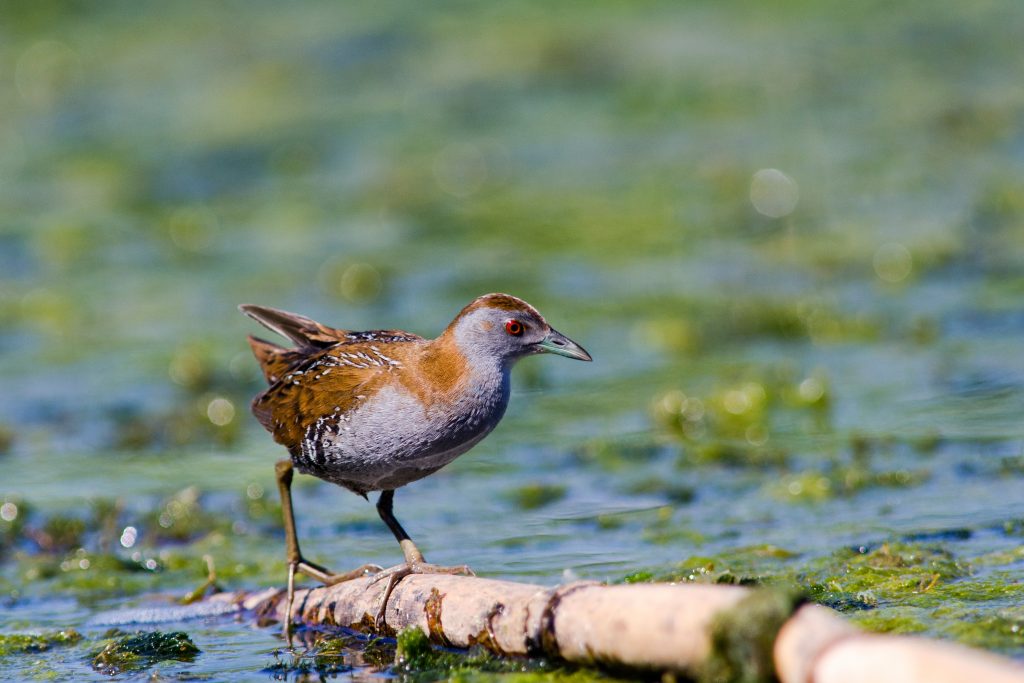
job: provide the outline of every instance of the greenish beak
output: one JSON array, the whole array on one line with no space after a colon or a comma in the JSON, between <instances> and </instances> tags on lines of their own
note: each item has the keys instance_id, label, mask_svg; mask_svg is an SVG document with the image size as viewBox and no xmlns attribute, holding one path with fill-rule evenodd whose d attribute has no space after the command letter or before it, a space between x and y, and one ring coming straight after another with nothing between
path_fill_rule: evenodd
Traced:
<instances>
[{"instance_id":1,"label":"greenish beak","mask_svg":"<svg viewBox=\"0 0 1024 683\"><path fill-rule=\"evenodd\" d=\"M548 335L535 345L538 353L550 353L584 361L590 361L593 359L587 351L570 339L553 329L550 329Z\"/></svg>"}]
</instances>

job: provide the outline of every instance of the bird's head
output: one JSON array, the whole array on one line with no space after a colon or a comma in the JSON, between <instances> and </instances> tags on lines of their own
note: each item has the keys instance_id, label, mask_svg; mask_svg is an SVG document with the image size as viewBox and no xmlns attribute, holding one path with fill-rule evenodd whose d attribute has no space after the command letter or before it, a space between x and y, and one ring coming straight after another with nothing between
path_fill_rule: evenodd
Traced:
<instances>
[{"instance_id":1,"label":"bird's head","mask_svg":"<svg viewBox=\"0 0 1024 683\"><path fill-rule=\"evenodd\" d=\"M479 297L464 308L452 322L446 333L453 335L463 354L471 358L482 354L490 358L497 358L509 366L521 357L543 353L550 353L584 361L592 361L589 353L573 341L552 328L535 308L523 300L506 294L493 293Z\"/></svg>"}]
</instances>

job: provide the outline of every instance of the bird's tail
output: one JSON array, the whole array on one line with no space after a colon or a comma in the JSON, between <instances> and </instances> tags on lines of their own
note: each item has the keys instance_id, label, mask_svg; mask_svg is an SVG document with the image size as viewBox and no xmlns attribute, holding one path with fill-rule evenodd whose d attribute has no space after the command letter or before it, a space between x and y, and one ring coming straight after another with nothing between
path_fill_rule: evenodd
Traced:
<instances>
[{"instance_id":1,"label":"bird's tail","mask_svg":"<svg viewBox=\"0 0 1024 683\"><path fill-rule=\"evenodd\" d=\"M239 310L269 329L291 340L302 349L321 349L329 347L345 339L346 330L340 330L323 325L309 318L274 308L247 304L239 305Z\"/></svg>"},{"instance_id":2,"label":"bird's tail","mask_svg":"<svg viewBox=\"0 0 1024 683\"><path fill-rule=\"evenodd\" d=\"M268 341L249 335L248 340L253 352L268 383L273 384L290 370L296 363L304 358L305 354L293 349L288 349Z\"/></svg>"}]
</instances>

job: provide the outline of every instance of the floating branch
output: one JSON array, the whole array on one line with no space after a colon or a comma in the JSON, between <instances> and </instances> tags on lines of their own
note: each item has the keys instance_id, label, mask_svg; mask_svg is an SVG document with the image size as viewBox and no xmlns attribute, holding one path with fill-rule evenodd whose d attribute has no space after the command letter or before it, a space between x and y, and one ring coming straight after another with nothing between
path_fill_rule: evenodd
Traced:
<instances>
[{"instance_id":1,"label":"floating branch","mask_svg":"<svg viewBox=\"0 0 1024 683\"><path fill-rule=\"evenodd\" d=\"M866 634L826 607L808 604L782 592L733 586L656 584L606 585L586 581L551 587L462 576L414 575L404 578L395 589L384 612L384 635L415 626L437 644L463 648L479 645L501 655L550 656L581 664L596 664L647 671L671 671L707 681L752 681L778 679L784 683L937 683L967 681L994 683L1024 683L1024 668L1011 660L950 643L911 637ZM343 626L371 633L385 585L359 579L331 586L297 591L292 618L305 624ZM216 595L205 602L234 603L265 620L283 620L285 605L283 588L258 592Z\"/></svg>"}]
</instances>

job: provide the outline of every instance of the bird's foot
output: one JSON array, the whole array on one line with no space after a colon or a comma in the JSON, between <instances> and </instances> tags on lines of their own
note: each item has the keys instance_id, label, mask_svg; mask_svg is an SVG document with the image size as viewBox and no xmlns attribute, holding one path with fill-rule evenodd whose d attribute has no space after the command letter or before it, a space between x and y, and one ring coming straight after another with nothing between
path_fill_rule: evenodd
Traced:
<instances>
[{"instance_id":1,"label":"bird's foot","mask_svg":"<svg viewBox=\"0 0 1024 683\"><path fill-rule=\"evenodd\" d=\"M369 584L371 586L385 579L393 580L395 584L406 576L417 574L441 574L475 576L474 572L468 565L446 566L435 565L424 561L416 561L412 562L406 562L380 571L375 574Z\"/></svg>"},{"instance_id":2,"label":"bird's foot","mask_svg":"<svg viewBox=\"0 0 1024 683\"><path fill-rule=\"evenodd\" d=\"M363 577L377 574L385 570L380 565L372 564L364 564L352 570L342 573L334 573L322 566L301 558L295 564L295 571L302 573L328 586Z\"/></svg>"},{"instance_id":3,"label":"bird's foot","mask_svg":"<svg viewBox=\"0 0 1024 683\"><path fill-rule=\"evenodd\" d=\"M387 579L387 585L380 599L374 620L375 628L379 633L385 626L385 614L388 602L394 589L401 580L407 576L415 574L439 574L477 576L468 565L446 566L437 565L421 561L414 561L400 564L378 572L368 583L368 587Z\"/></svg>"},{"instance_id":4,"label":"bird's foot","mask_svg":"<svg viewBox=\"0 0 1024 683\"><path fill-rule=\"evenodd\" d=\"M374 574L384 571L381 566L374 564L365 564L353 570L342 573L334 573L322 566L304 559L300 556L297 560L288 563L287 603L286 604L284 632L287 642L291 647L292 616L294 601L294 578L296 573L302 573L321 582L325 585L329 586Z\"/></svg>"}]
</instances>

